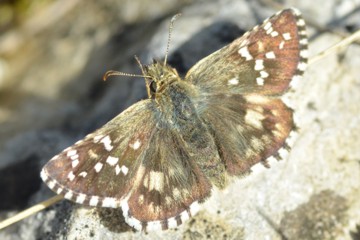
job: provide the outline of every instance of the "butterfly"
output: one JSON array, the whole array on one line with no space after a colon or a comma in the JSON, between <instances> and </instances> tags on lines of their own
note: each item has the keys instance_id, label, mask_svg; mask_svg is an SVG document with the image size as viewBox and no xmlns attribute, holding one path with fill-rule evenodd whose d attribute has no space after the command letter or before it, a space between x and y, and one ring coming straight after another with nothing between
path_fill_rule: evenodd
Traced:
<instances>
[{"instance_id":1,"label":"butterfly","mask_svg":"<svg viewBox=\"0 0 360 240\"><path fill-rule=\"evenodd\" d=\"M266 166L270 158L280 159L285 157L289 150L296 128L293 118L293 111L281 98L284 93L295 86L305 71L308 56L305 23L299 11L292 8L279 12L231 43L201 60L191 68L183 79L178 74L176 70L164 62L156 61L148 66L141 66L148 88L149 98L136 103L117 116L105 125L55 156L42 168L41 177L50 189L70 200L80 204L97 207L121 208L126 222L136 230L155 230L175 228L191 217L199 210L200 206L210 195L214 187L221 189L225 188L232 178L248 174L256 163L262 163Z\"/></svg>"}]
</instances>

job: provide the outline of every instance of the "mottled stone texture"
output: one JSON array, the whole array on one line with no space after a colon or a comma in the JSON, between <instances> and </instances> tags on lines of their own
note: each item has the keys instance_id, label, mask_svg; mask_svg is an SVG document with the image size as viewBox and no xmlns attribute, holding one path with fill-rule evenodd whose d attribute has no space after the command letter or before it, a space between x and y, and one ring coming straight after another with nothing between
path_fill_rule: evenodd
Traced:
<instances>
[{"instance_id":1,"label":"mottled stone texture","mask_svg":"<svg viewBox=\"0 0 360 240\"><path fill-rule=\"evenodd\" d=\"M103 73L110 69L133 73L140 73L133 56L138 55L143 63L149 63L153 57L162 58L165 52L169 19L174 13L183 12L182 16L175 24L170 50L169 63L183 74L198 60L231 41L244 32L279 10L269 3L261 4L256 1L229 0L225 1L108 1L60 1L55 6L56 11L51 10L52 5L43 12L34 14L30 23L12 31L2 32L0 39L0 184L1 190L0 219L4 219L17 211L54 195L40 181L39 173L42 165L54 155L106 122L137 100L146 97L145 86L142 79L114 78L105 83L101 81ZM360 212L360 45L354 44L348 48L328 56L310 65L296 91L290 94L295 106L300 133L288 159L271 165L270 169L261 170L236 181L223 191L214 190L213 195L203 207L198 215L176 230L144 234L133 232L125 223L118 210L91 209L63 201L44 211L0 232L0 239L134 239L140 237L144 239L324 239L355 239L359 238ZM346 35L360 27L360 1L302 1L283 1L283 8L292 6L300 9L309 27L310 57L342 39L341 35ZM68 7L59 17L61 7Z\"/></svg>"}]
</instances>

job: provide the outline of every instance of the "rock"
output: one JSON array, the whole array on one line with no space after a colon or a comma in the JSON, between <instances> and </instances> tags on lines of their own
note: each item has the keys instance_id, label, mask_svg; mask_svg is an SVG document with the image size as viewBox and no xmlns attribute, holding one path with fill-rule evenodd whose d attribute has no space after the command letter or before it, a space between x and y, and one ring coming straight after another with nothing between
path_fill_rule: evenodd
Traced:
<instances>
[{"instance_id":1,"label":"rock","mask_svg":"<svg viewBox=\"0 0 360 240\"><path fill-rule=\"evenodd\" d=\"M7 69L1 85L0 184L9 197L0 204L1 218L53 195L34 173L39 173L42 165L55 154L105 123L124 109L140 99L147 97L143 80L135 78L111 78L105 83L100 80L106 70L112 69L130 73L140 73L133 56L137 53L143 63L150 63L152 58L163 58L166 47L169 21L174 12L182 12L182 16L175 22L170 49L169 63L183 74L197 61L236 38L277 11L273 8L248 1L195 1L184 7L184 2L158 1L157 5L164 7L158 11L150 1L133 1L133 7L126 8L118 2L109 0L101 3L94 1L80 2L52 26L30 37L17 53L3 58ZM128 239L132 238L153 239L314 239L352 239L359 234L360 216L360 112L359 77L360 48L358 44L354 44L346 50L330 55L310 65L298 88L291 94L300 131L288 159L272 163L270 169L261 168L248 176L235 181L223 191L214 190L212 196L203 206L199 214L175 230L145 233L135 232L125 223L120 210L88 208L65 200L44 211L0 232L0 239ZM360 15L352 12L356 7L344 0L338 7L336 1L327 1L325 6L313 1L287 1L288 5L299 7L305 19L323 26L328 23L344 28L350 26L358 27ZM322 32L309 24L310 42L310 57L342 39L335 34ZM22 189L26 189L25 195L15 194Z\"/></svg>"}]
</instances>

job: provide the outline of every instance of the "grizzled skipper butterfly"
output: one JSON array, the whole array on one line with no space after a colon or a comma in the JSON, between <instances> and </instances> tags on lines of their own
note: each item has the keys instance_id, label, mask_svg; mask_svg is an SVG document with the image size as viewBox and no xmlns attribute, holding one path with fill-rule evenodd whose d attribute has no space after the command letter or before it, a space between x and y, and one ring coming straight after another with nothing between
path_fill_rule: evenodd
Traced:
<instances>
[{"instance_id":1,"label":"grizzled skipper butterfly","mask_svg":"<svg viewBox=\"0 0 360 240\"><path fill-rule=\"evenodd\" d=\"M266 167L268 158L280 159L285 157L293 140L295 127L293 119L293 111L280 97L299 80L305 69L308 55L305 23L297 9L287 9L276 14L231 43L200 61L188 71L184 79L180 78L176 70L163 62L155 62L147 66L140 65L147 83L149 98L136 103L99 129L79 141L51 159L42 169L41 176L44 182L55 192L77 203L99 207L121 208L126 222L137 230L151 230L175 228L197 212L200 204L210 196L212 187L224 188L232 176L241 176L250 172L253 165L263 163Z\"/></svg>"}]
</instances>

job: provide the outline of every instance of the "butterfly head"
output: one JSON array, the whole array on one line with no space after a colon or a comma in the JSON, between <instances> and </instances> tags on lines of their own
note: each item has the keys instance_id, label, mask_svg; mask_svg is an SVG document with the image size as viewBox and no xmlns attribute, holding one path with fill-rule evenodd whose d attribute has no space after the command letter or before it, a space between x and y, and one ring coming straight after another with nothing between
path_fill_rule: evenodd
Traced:
<instances>
[{"instance_id":1,"label":"butterfly head","mask_svg":"<svg viewBox=\"0 0 360 240\"><path fill-rule=\"evenodd\" d=\"M172 83L179 80L180 78L176 70L168 65L165 65L161 62L156 61L154 60L153 64L147 65L149 66L144 66L144 76L148 76L146 77L150 82L150 89L153 94L157 93L161 93L164 89Z\"/></svg>"}]
</instances>

